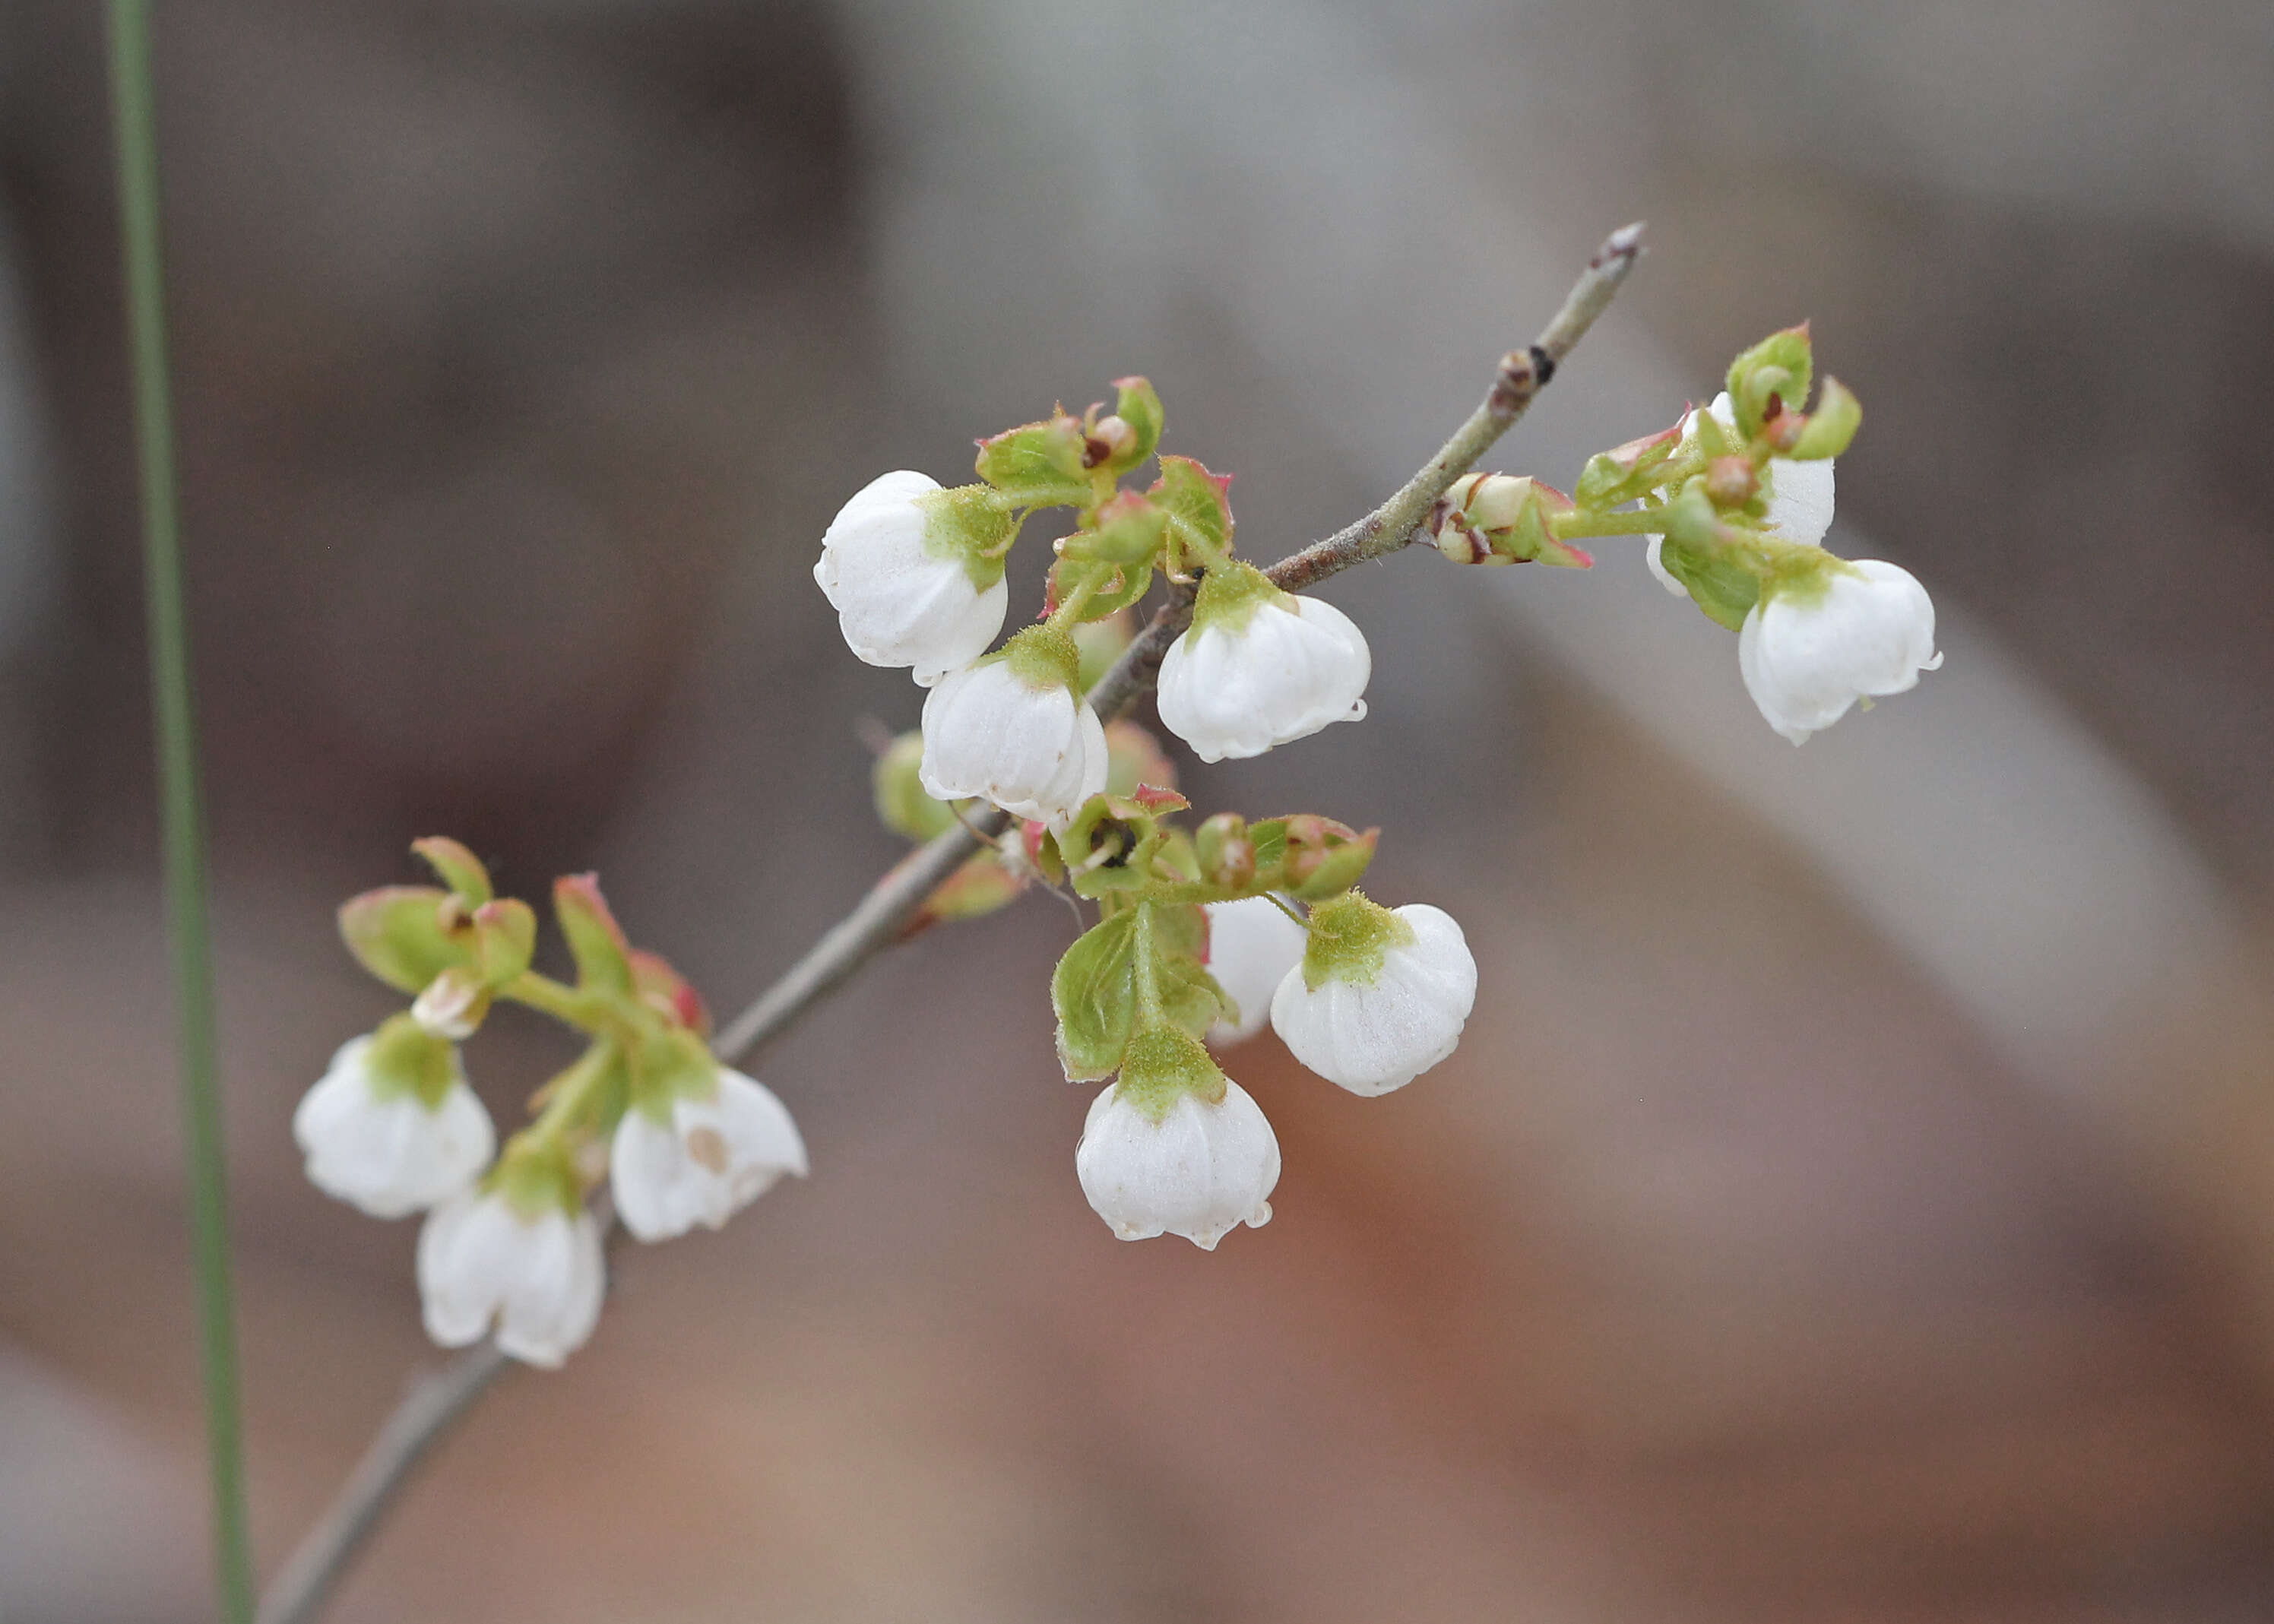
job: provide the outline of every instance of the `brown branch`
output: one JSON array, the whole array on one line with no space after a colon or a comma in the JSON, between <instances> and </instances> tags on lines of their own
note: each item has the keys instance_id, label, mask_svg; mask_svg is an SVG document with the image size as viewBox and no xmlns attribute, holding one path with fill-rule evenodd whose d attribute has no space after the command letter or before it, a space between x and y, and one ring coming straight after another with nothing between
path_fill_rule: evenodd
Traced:
<instances>
[{"instance_id":1,"label":"brown branch","mask_svg":"<svg viewBox=\"0 0 2274 1624\"><path fill-rule=\"evenodd\" d=\"M1350 527L1278 561L1264 572L1284 590L1296 590L1409 544L1435 503L1513 425L1612 299L1641 252L1642 226L1634 223L1608 237L1536 342L1503 357L1484 400L1434 456L1384 503ZM257 1624L302 1624L312 1619L432 1447L511 1362L487 1339L415 1383L384 1425L331 1505L282 1569L263 1600ZM902 860L803 956L719 1034L712 1048L722 1061L737 1064L784 1032L906 932L931 891L1011 823L1007 814L992 808L972 823L941 834ZM1191 619L1192 593L1177 588L1090 692L1088 700L1104 720L1121 715L1150 688L1163 656ZM614 1222L604 1196L595 1207L604 1224Z\"/></svg>"}]
</instances>

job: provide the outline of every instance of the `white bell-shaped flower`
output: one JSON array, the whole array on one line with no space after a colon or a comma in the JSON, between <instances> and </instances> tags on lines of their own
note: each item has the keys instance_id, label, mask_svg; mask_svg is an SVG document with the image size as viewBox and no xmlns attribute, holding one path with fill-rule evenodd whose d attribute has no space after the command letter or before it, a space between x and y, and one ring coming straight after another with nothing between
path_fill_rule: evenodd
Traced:
<instances>
[{"instance_id":1,"label":"white bell-shaped flower","mask_svg":"<svg viewBox=\"0 0 2274 1624\"><path fill-rule=\"evenodd\" d=\"M1268 1199L1282 1170L1278 1145L1268 1120L1249 1094L1208 1064L1205 1050L1180 1032L1159 1028L1133 1037L1121 1079L1097 1096L1088 1111L1076 1154L1077 1176L1091 1207L1126 1241L1177 1233L1209 1252L1240 1222L1260 1228L1272 1216Z\"/></svg>"},{"instance_id":2,"label":"white bell-shaped flower","mask_svg":"<svg viewBox=\"0 0 2274 1624\"><path fill-rule=\"evenodd\" d=\"M1269 898L1258 897L1205 905L1209 924L1208 968L1238 1010L1236 1019L1220 1019L1210 1026L1206 1040L1224 1046L1244 1041L1260 1032L1269 1020L1273 996L1288 972L1301 963L1307 938L1305 927Z\"/></svg>"},{"instance_id":3,"label":"white bell-shaped flower","mask_svg":"<svg viewBox=\"0 0 2274 1624\"><path fill-rule=\"evenodd\" d=\"M379 1034L353 1038L336 1052L323 1077L304 1095L293 1116L294 1138L305 1154L307 1177L319 1189L376 1217L394 1219L431 1206L470 1187L489 1162L496 1145L492 1120L467 1084L456 1048L409 1028L399 1018Z\"/></svg>"},{"instance_id":4,"label":"white bell-shaped flower","mask_svg":"<svg viewBox=\"0 0 2274 1624\"><path fill-rule=\"evenodd\" d=\"M1371 673L1370 650L1362 633L1344 613L1327 603L1284 592L1252 566L1236 561L1210 569L1201 583L1191 627L1176 639L1163 659L1156 689L1161 722L1206 761L1252 757L1340 721L1363 718L1363 695Z\"/></svg>"},{"instance_id":5,"label":"white bell-shaped flower","mask_svg":"<svg viewBox=\"0 0 2274 1624\"><path fill-rule=\"evenodd\" d=\"M1058 824L1106 786L1110 751L1101 721L1076 688L1079 655L1070 635L1050 626L1037 626L1020 633L998 656L951 675L932 688L922 712L923 754L918 778L926 793L944 802L976 795L1020 817Z\"/></svg>"},{"instance_id":6,"label":"white bell-shaped flower","mask_svg":"<svg viewBox=\"0 0 2274 1624\"><path fill-rule=\"evenodd\" d=\"M1747 614L1740 630L1739 661L1745 688L1773 729L1796 745L1840 719L1858 700L1904 693L1916 686L1920 673L1939 667L1932 602L1917 579L1898 566L1873 559L1847 562L1827 557L1826 567L1816 577L1796 584L1772 586Z\"/></svg>"},{"instance_id":7,"label":"white bell-shaped flower","mask_svg":"<svg viewBox=\"0 0 2274 1624\"><path fill-rule=\"evenodd\" d=\"M981 565L975 581L967 512L929 476L907 470L882 475L850 499L828 528L813 575L837 612L847 643L862 660L885 667L910 667L915 681L927 687L983 655L1002 628L1008 602L999 565Z\"/></svg>"},{"instance_id":8,"label":"white bell-shaped flower","mask_svg":"<svg viewBox=\"0 0 2274 1624\"><path fill-rule=\"evenodd\" d=\"M794 1123L781 1101L756 1079L721 1067L710 1097L675 1096L660 1116L637 1105L625 1113L611 1141L611 1181L618 1214L635 1237L652 1243L682 1234L698 1223L719 1229L734 1212L768 1191L785 1173L803 1177L808 1171L807 1152Z\"/></svg>"},{"instance_id":9,"label":"white bell-shaped flower","mask_svg":"<svg viewBox=\"0 0 2274 1624\"><path fill-rule=\"evenodd\" d=\"M1772 456L1765 469L1768 486L1766 515L1760 526L1765 532L1797 546L1819 546L1829 530L1835 511L1834 458L1799 460ZM1688 597L1687 588L1663 567L1663 535L1651 535L1646 547L1646 562L1654 577L1675 597ZM1736 425L1730 395L1724 390L1706 409L1734 438ZM1694 409L1683 422L1685 438L1694 437L1697 412Z\"/></svg>"},{"instance_id":10,"label":"white bell-shaped flower","mask_svg":"<svg viewBox=\"0 0 2274 1624\"><path fill-rule=\"evenodd\" d=\"M1361 1096L1381 1095L1400 1086L1453 1053L1474 1002L1478 973L1459 924L1441 909L1418 903L1385 910L1354 891L1313 908L1306 959L1284 978L1272 1001L1273 1026L1298 1060L1314 1072Z\"/></svg>"},{"instance_id":11,"label":"white bell-shaped flower","mask_svg":"<svg viewBox=\"0 0 2274 1624\"><path fill-rule=\"evenodd\" d=\"M599 1229L591 1214L547 1201L534 1214L523 1212L502 1192L464 1192L439 1206L428 1215L419 1238L416 1262L426 1329L434 1342L448 1348L470 1345L494 1328L501 1350L531 1365L554 1369L588 1339L597 1323L605 1291L605 1268Z\"/></svg>"}]
</instances>

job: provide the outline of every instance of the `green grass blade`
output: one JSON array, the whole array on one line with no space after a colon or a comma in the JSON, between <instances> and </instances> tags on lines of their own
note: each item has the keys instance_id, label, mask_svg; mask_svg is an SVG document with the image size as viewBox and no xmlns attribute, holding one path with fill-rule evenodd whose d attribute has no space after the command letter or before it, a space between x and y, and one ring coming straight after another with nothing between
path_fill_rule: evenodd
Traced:
<instances>
[{"instance_id":1,"label":"green grass blade","mask_svg":"<svg viewBox=\"0 0 2274 1624\"><path fill-rule=\"evenodd\" d=\"M109 0L110 69L145 550L145 574L166 893L177 993L180 1075L207 1426L219 1617L227 1624L249 1624L255 1595L246 1527L237 1350L216 1050L203 828L180 549L164 322L156 143L147 0Z\"/></svg>"}]
</instances>

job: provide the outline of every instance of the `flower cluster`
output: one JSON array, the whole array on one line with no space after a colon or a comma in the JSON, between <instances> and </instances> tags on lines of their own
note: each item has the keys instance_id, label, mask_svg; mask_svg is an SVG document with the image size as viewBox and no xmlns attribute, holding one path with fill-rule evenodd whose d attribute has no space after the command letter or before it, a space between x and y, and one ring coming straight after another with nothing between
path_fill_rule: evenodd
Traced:
<instances>
[{"instance_id":1,"label":"flower cluster","mask_svg":"<svg viewBox=\"0 0 2274 1624\"><path fill-rule=\"evenodd\" d=\"M1826 380L1814 412L1803 411L1811 389L1812 345L1806 325L1773 335L1732 363L1726 389L1706 409L1688 410L1675 425L1590 459L1570 496L1528 478L1471 475L1454 485L1432 518L1441 550L1459 563L1591 562L1571 542L1577 538L1630 534L1646 538L1648 567L1661 583L1739 635L1739 670L1746 690L1773 730L1797 745L1837 721L1857 703L1910 690L1922 673L1938 668L1932 603L1915 576L1891 562L1841 560L1822 547L1834 515L1834 459L1846 449L1861 423L1861 405L1835 379Z\"/></svg>"},{"instance_id":2,"label":"flower cluster","mask_svg":"<svg viewBox=\"0 0 2274 1624\"><path fill-rule=\"evenodd\" d=\"M536 918L525 903L494 897L485 867L459 843L435 837L415 845L444 885L388 887L354 898L340 911L343 938L367 970L413 999L410 1008L344 1045L297 1109L293 1126L312 1181L326 1192L383 1219L425 1211L416 1267L428 1334L444 1346L466 1346L493 1331L502 1350L533 1365L557 1366L591 1335L606 1289L601 1232L587 1198L605 1177L625 1228L644 1242L673 1237L700 1223L715 1229L785 1175L807 1171L806 1148L785 1107L761 1084L719 1064L706 1047L707 1017L699 996L660 957L630 947L591 876L564 877L554 885L554 913L578 973L573 986L531 970ZM584 1054L537 1094L535 1117L498 1154L492 1120L467 1083L459 1049L500 1001L522 1004L560 1019L588 1040Z\"/></svg>"},{"instance_id":3,"label":"flower cluster","mask_svg":"<svg viewBox=\"0 0 2274 1624\"><path fill-rule=\"evenodd\" d=\"M1377 838L1312 814L1254 822L1224 813L1185 831L1173 767L1142 728L1098 718L1086 699L1101 659L1127 640L1126 613L1160 575L1193 590L1191 621L1164 653L1157 679L1160 722L1205 762L1254 756L1363 715L1372 655L1361 630L1331 605L1287 591L1236 553L1226 480L1189 458L1163 455L1148 489L1124 490L1120 480L1155 455L1163 417L1158 396L1143 379L1125 379L1115 412L1064 413L981 442L977 485L945 492L918 473L889 473L858 493L827 530L817 573L857 655L907 668L927 688L920 733L892 741L877 764L877 804L888 824L915 839L952 829L968 803L990 803L1020 820L998 849L972 858L926 905L926 918L969 917L1039 882L1097 904L1099 920L1069 948L1052 981L1059 1056L1070 1080L1114 1080L1095 1101L1075 1155L1079 1182L1094 1208L1126 1239L1178 1233L1211 1250L1232 1227L1265 1222L1281 1160L1264 1113L1209 1053L1271 1024L1306 1065L1360 1095L1389 1092L1452 1052L1476 992L1476 968L1457 926L1437 908L1383 909L1355 891ZM1000 628L1003 558L1029 516L1053 506L1074 510L1074 530L1057 542L1043 616L990 654L977 632Z\"/></svg>"}]
</instances>

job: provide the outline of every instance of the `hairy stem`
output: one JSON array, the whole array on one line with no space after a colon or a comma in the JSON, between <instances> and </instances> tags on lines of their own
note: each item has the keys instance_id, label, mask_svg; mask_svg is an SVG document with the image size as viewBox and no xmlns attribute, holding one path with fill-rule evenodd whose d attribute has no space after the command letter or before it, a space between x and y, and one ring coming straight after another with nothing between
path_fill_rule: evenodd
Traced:
<instances>
[{"instance_id":1,"label":"hairy stem","mask_svg":"<svg viewBox=\"0 0 2274 1624\"><path fill-rule=\"evenodd\" d=\"M1438 499L1511 426L1612 299L1641 252L1642 226L1625 226L1606 240L1536 342L1502 357L1485 400L1432 459L1389 500L1358 523L1272 565L1265 573L1282 589L1296 590L1408 545ZM389 1418L333 1503L277 1578L261 1608L259 1624L297 1624L311 1619L431 1447L510 1362L486 1341L415 1386ZM1012 822L1007 814L993 809L937 837L889 869L847 914L715 1037L713 1050L722 1061L735 1064L785 1032L827 995L907 932L930 893ZM1088 695L1102 720L1120 716L1149 688L1169 647L1190 621L1193 591L1172 584L1167 599Z\"/></svg>"}]
</instances>

